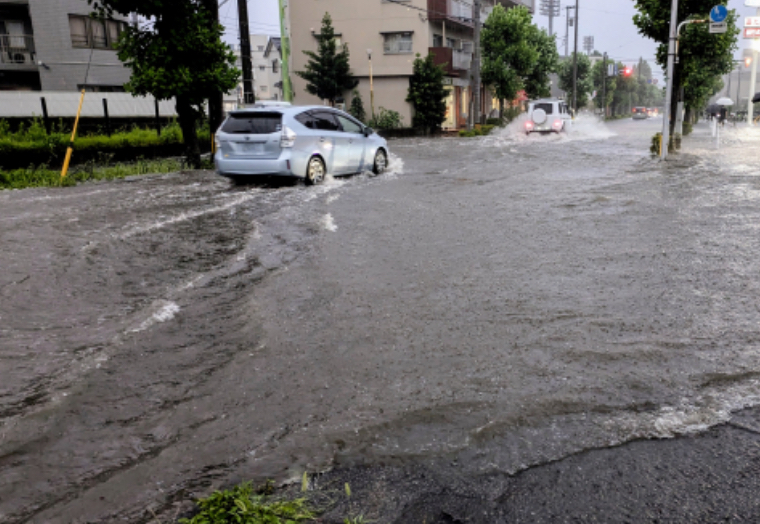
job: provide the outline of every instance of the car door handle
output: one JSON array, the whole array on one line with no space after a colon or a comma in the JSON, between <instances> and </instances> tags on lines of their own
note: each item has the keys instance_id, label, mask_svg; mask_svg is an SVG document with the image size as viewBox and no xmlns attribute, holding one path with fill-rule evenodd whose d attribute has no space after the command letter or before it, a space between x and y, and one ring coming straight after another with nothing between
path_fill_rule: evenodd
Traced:
<instances>
[{"instance_id":1,"label":"car door handle","mask_svg":"<svg viewBox=\"0 0 760 524\"><path fill-rule=\"evenodd\" d=\"M325 137L320 137L320 142L325 142Z\"/></svg>"}]
</instances>

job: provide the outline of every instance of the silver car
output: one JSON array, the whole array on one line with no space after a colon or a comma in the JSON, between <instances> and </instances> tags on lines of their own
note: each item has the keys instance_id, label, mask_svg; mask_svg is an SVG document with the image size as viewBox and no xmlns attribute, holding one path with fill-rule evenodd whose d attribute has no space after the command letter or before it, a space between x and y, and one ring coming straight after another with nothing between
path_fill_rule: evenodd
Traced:
<instances>
[{"instance_id":1,"label":"silver car","mask_svg":"<svg viewBox=\"0 0 760 524\"><path fill-rule=\"evenodd\" d=\"M230 113L220 127L215 138L216 151L214 161L218 173L227 176L256 175L275 175L304 178L307 184L317 184L323 181L326 175L347 175L369 170L377 174L382 173L388 165L388 149L386 140L347 113L325 106L269 107L236 110Z\"/></svg>"}]
</instances>

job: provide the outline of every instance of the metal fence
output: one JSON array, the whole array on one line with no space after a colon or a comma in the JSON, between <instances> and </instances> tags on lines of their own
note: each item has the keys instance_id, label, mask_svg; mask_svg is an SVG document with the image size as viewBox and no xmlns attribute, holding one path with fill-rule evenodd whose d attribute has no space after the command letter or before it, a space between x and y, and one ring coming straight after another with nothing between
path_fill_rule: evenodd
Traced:
<instances>
[{"instance_id":1,"label":"metal fence","mask_svg":"<svg viewBox=\"0 0 760 524\"><path fill-rule=\"evenodd\" d=\"M80 98L80 92L34 91L0 91L0 118L29 118L37 116L44 116L43 104L50 118L67 118L76 116ZM157 108L155 99L147 97L135 97L126 93L87 92L84 99L81 116L93 118L105 117L105 106L111 118L126 118L155 117L157 111L160 118L168 118L176 116L175 101L171 100L160 101Z\"/></svg>"}]
</instances>

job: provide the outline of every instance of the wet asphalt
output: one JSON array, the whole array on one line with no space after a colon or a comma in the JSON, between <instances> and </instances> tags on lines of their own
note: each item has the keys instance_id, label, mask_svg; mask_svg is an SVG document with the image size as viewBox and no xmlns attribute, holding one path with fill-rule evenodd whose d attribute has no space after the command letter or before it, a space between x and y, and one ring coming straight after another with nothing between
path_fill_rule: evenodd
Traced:
<instances>
[{"instance_id":1,"label":"wet asphalt","mask_svg":"<svg viewBox=\"0 0 760 524\"><path fill-rule=\"evenodd\" d=\"M289 482L311 474L314 492L336 493L348 481L352 498L333 496L326 522L361 513L375 522L756 522L757 416L752 407L760 404L757 205L760 193L755 161L760 132L726 128L719 150L704 125L685 141L683 154L661 164L647 150L661 120L601 123L581 118L568 136L524 136L516 126L491 137L391 141L391 170L379 177L363 174L315 187L259 181L243 186L206 172L139 177L122 181L0 193L0 484L0 522L129 522L170 521L188 509L190 498L242 480Z\"/></svg>"}]
</instances>

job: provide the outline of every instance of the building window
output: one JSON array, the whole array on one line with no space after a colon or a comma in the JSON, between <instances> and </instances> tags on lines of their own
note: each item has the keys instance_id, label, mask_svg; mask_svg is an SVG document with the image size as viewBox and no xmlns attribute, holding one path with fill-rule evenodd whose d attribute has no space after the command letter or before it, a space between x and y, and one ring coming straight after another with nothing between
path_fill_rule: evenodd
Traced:
<instances>
[{"instance_id":1,"label":"building window","mask_svg":"<svg viewBox=\"0 0 760 524\"><path fill-rule=\"evenodd\" d=\"M397 54L412 53L412 32L404 32L402 33L387 33L383 35L384 39L384 54Z\"/></svg>"},{"instance_id":2,"label":"building window","mask_svg":"<svg viewBox=\"0 0 760 524\"><path fill-rule=\"evenodd\" d=\"M260 45L258 47L257 45L258 52L263 52L264 50L264 46Z\"/></svg>"},{"instance_id":3,"label":"building window","mask_svg":"<svg viewBox=\"0 0 760 524\"><path fill-rule=\"evenodd\" d=\"M443 47L443 39L442 35L433 34L433 47Z\"/></svg>"},{"instance_id":4,"label":"building window","mask_svg":"<svg viewBox=\"0 0 760 524\"><path fill-rule=\"evenodd\" d=\"M261 85L260 87L260 91L263 92L267 92L268 90L268 86L264 85Z\"/></svg>"},{"instance_id":5,"label":"building window","mask_svg":"<svg viewBox=\"0 0 760 524\"><path fill-rule=\"evenodd\" d=\"M277 60L273 60L272 63L272 69L273 73L277 74L279 71L279 65Z\"/></svg>"},{"instance_id":6,"label":"building window","mask_svg":"<svg viewBox=\"0 0 760 524\"><path fill-rule=\"evenodd\" d=\"M259 70L261 71L265 71L266 67L267 66L259 66Z\"/></svg>"},{"instance_id":7,"label":"building window","mask_svg":"<svg viewBox=\"0 0 760 524\"><path fill-rule=\"evenodd\" d=\"M448 38L447 36L446 41L446 47L451 48L457 48L457 41L456 39Z\"/></svg>"},{"instance_id":8,"label":"building window","mask_svg":"<svg viewBox=\"0 0 760 524\"><path fill-rule=\"evenodd\" d=\"M90 47L90 43L88 35L87 24L87 18L82 16L69 16L69 21L72 45L75 47Z\"/></svg>"},{"instance_id":9,"label":"building window","mask_svg":"<svg viewBox=\"0 0 760 524\"><path fill-rule=\"evenodd\" d=\"M72 46L82 48L113 49L116 44L121 33L125 30L127 25L125 22L113 20L100 20L81 15L69 15L69 22Z\"/></svg>"}]
</instances>

